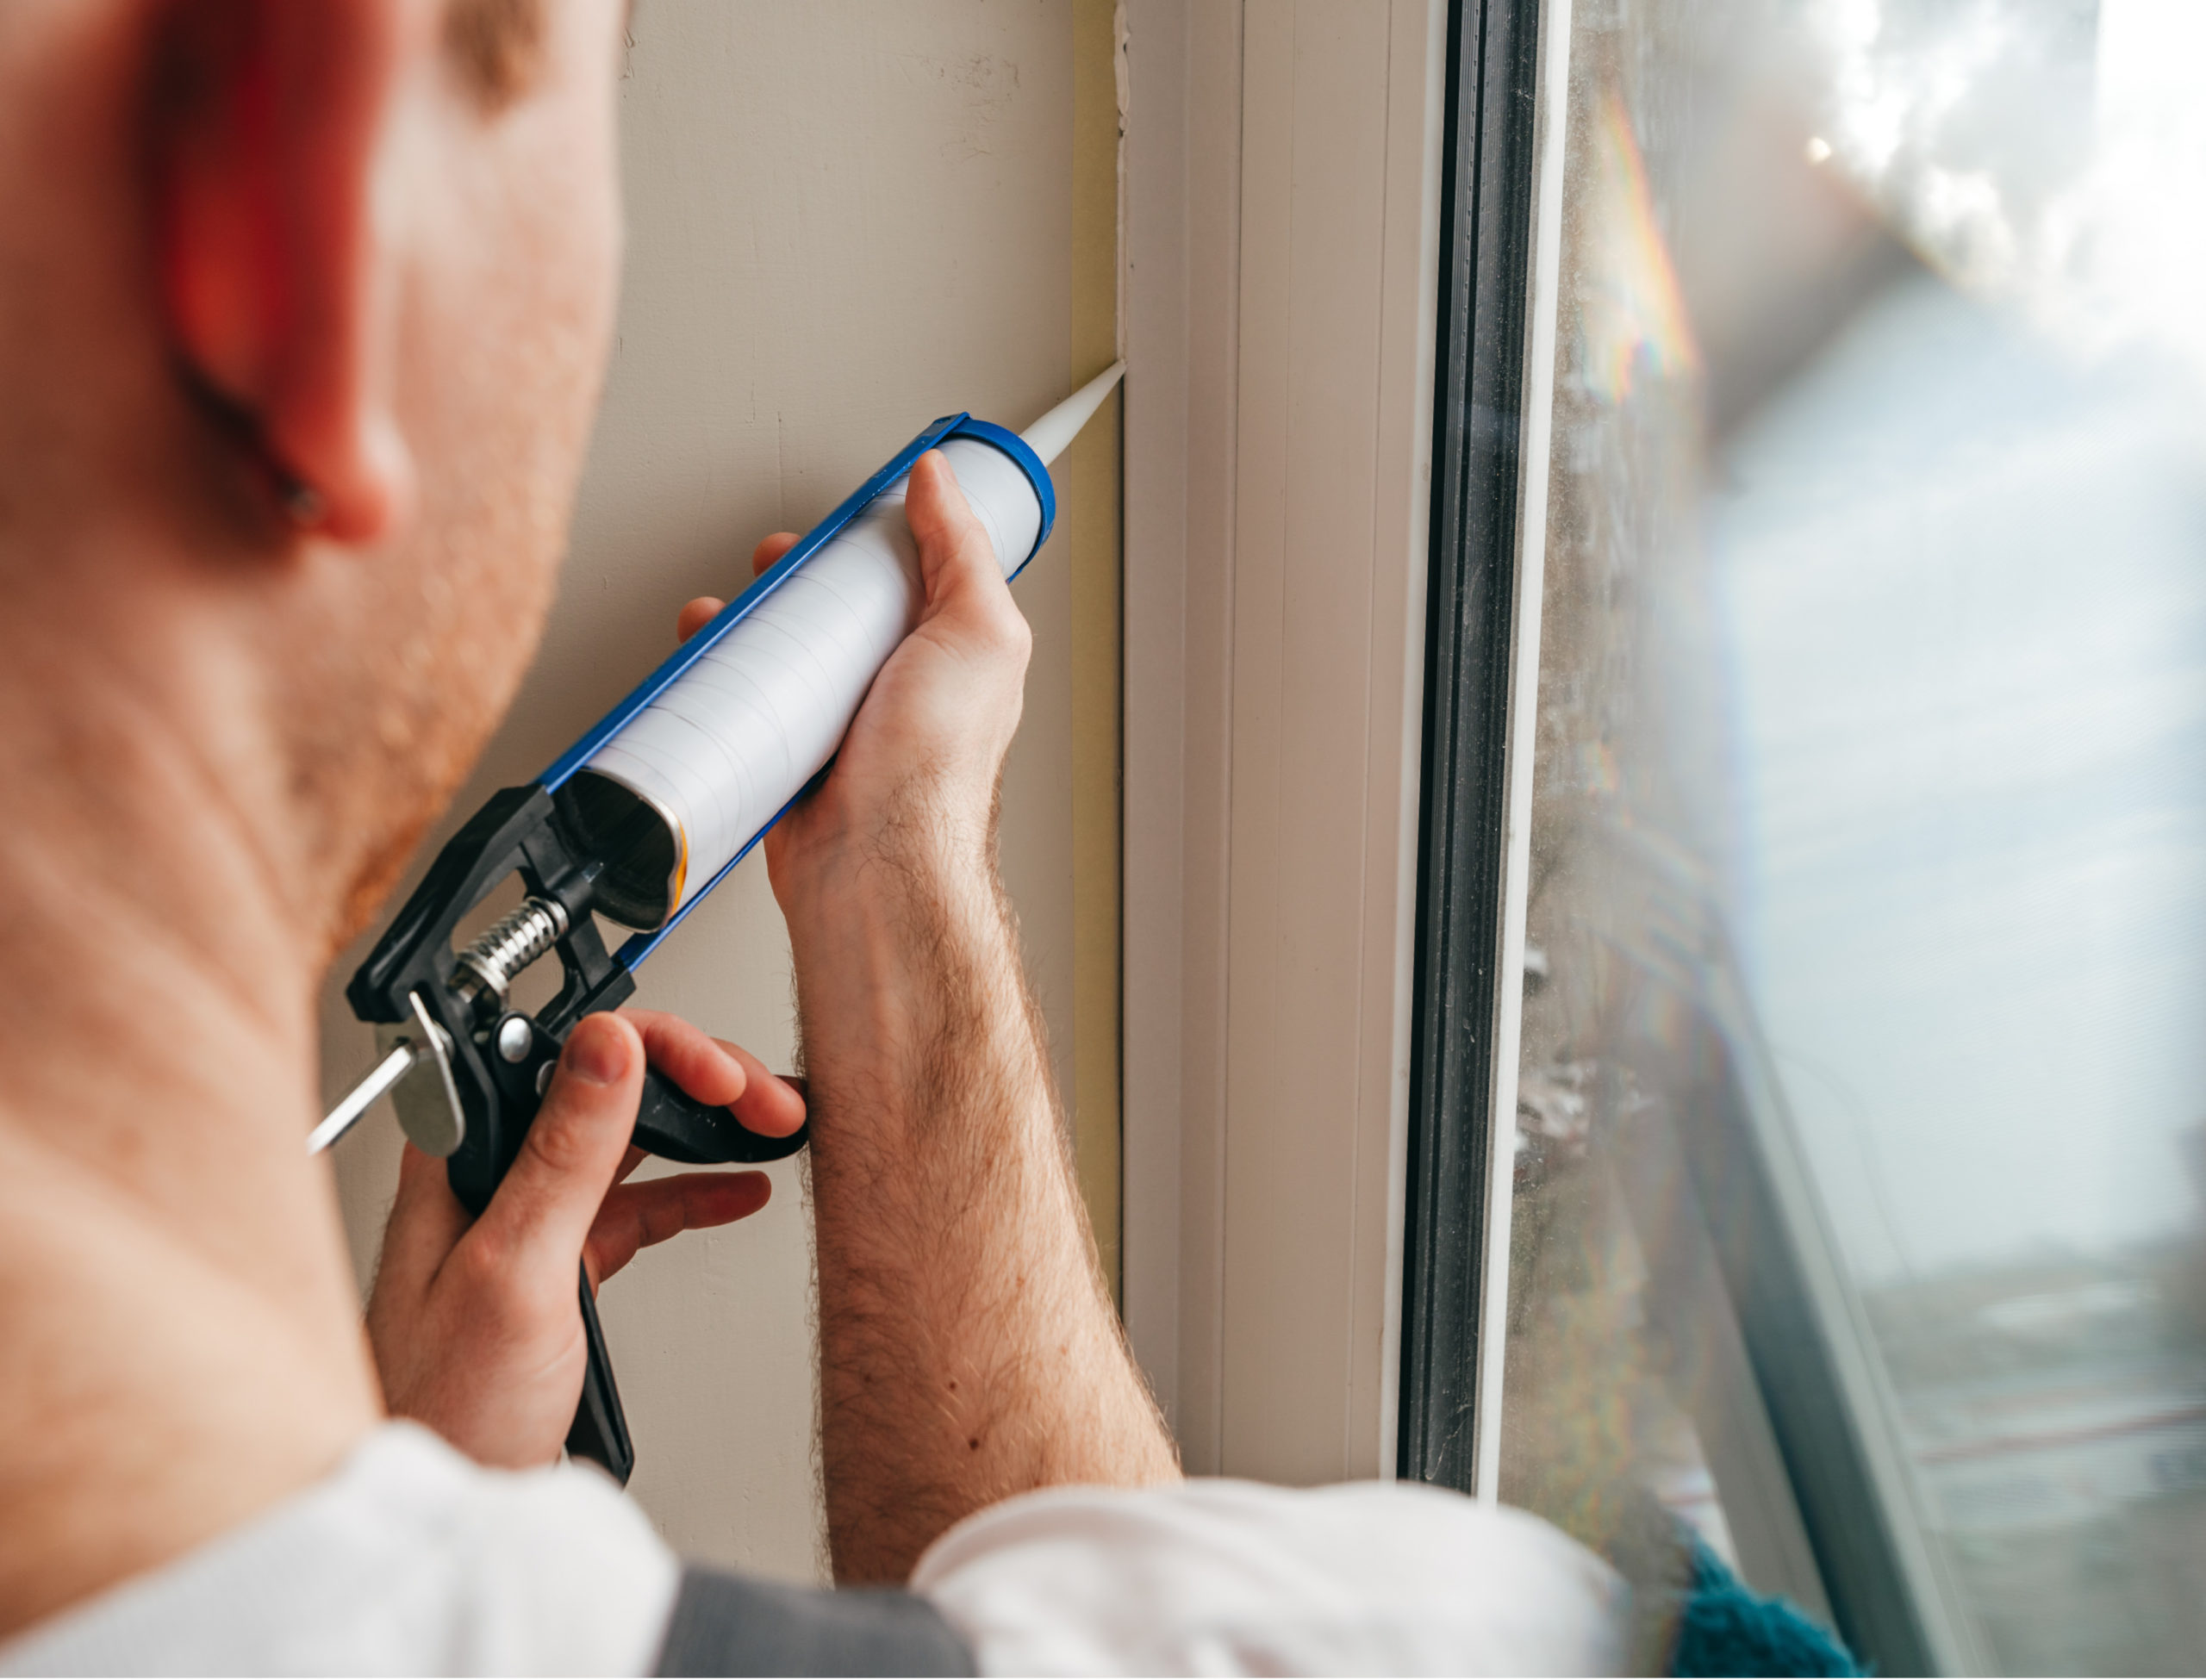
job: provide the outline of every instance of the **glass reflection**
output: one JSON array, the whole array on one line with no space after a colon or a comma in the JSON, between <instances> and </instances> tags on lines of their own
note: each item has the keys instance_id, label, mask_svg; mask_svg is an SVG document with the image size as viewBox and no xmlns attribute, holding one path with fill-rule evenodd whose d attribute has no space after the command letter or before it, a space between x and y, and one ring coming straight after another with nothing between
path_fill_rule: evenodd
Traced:
<instances>
[{"instance_id":1,"label":"glass reflection","mask_svg":"<svg viewBox=\"0 0 2206 1680\"><path fill-rule=\"evenodd\" d=\"M1503 1496L1555 1517L1673 1606L1695 1536L1754 1584L1830 1617L1881 1663L2014 1672L2196 1672L2206 1659L2206 8L2181 0L1578 0L1572 22L1566 208L1516 1162Z\"/></svg>"}]
</instances>

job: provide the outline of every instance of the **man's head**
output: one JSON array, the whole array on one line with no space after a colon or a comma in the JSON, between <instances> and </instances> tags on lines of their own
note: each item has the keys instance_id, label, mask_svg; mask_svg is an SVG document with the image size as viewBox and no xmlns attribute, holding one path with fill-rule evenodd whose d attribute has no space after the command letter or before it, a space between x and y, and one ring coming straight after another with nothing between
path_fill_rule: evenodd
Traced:
<instances>
[{"instance_id":1,"label":"man's head","mask_svg":"<svg viewBox=\"0 0 2206 1680\"><path fill-rule=\"evenodd\" d=\"M614 95L621 0L8 0L0 15L0 582L10 602L0 730L69 764L74 781L41 796L65 800L148 761L192 762L209 798L232 805L295 912L333 943L366 912L495 725L533 650L550 594L611 327L619 248Z\"/></svg>"}]
</instances>

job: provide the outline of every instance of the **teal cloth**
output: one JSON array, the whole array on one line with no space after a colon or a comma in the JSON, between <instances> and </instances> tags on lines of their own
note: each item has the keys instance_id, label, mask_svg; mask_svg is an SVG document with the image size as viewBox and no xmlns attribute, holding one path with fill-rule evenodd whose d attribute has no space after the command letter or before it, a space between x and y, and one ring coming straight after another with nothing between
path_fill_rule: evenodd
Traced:
<instances>
[{"instance_id":1,"label":"teal cloth","mask_svg":"<svg viewBox=\"0 0 2206 1680\"><path fill-rule=\"evenodd\" d=\"M1834 1635L1785 1598L1754 1595L1696 1534L1691 1540L1693 1581L1682 1608L1669 1672L1679 1677L1785 1676L1860 1677L1869 1673Z\"/></svg>"}]
</instances>

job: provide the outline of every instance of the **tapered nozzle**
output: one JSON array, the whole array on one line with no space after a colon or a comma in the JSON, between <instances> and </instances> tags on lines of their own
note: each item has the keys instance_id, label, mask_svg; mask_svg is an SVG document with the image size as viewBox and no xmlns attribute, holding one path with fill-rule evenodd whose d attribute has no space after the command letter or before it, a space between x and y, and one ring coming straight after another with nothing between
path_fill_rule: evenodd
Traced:
<instances>
[{"instance_id":1,"label":"tapered nozzle","mask_svg":"<svg viewBox=\"0 0 2206 1680\"><path fill-rule=\"evenodd\" d=\"M1020 435L1045 466L1050 463L1073 441L1125 373L1125 364L1121 359L1036 421Z\"/></svg>"}]
</instances>

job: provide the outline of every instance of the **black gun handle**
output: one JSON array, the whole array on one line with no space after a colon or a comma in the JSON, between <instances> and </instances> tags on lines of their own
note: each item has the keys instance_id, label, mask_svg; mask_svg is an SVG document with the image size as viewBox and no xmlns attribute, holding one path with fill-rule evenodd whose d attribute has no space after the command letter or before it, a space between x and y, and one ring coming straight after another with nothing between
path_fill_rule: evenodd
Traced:
<instances>
[{"instance_id":1,"label":"black gun handle","mask_svg":"<svg viewBox=\"0 0 2206 1680\"><path fill-rule=\"evenodd\" d=\"M587 1347L587 1363L578 1409L564 1442L570 1457L590 1459L602 1465L622 1486L627 1484L634 1467L634 1453L585 1265L580 1279L579 1297Z\"/></svg>"},{"instance_id":2,"label":"black gun handle","mask_svg":"<svg viewBox=\"0 0 2206 1680\"><path fill-rule=\"evenodd\" d=\"M808 1140L808 1123L788 1136L776 1138L749 1131L728 1110L701 1104L654 1069L646 1074L633 1141L648 1153L666 1159L690 1164L747 1163L758 1164L785 1159L804 1148Z\"/></svg>"}]
</instances>

